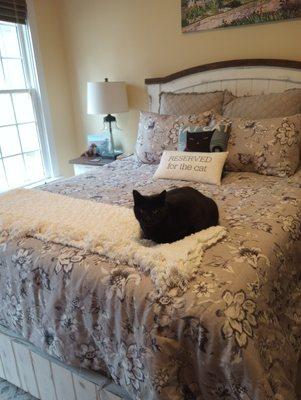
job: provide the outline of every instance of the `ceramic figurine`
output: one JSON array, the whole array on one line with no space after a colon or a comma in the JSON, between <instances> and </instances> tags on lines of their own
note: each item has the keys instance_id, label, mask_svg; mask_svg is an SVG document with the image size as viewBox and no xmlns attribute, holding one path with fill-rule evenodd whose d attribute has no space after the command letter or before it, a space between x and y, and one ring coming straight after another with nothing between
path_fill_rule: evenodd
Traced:
<instances>
[{"instance_id":1,"label":"ceramic figurine","mask_svg":"<svg viewBox=\"0 0 301 400\"><path fill-rule=\"evenodd\" d=\"M80 156L83 157L97 157L102 155L98 152L97 147L98 146L94 143L92 143L89 147L89 149Z\"/></svg>"}]
</instances>

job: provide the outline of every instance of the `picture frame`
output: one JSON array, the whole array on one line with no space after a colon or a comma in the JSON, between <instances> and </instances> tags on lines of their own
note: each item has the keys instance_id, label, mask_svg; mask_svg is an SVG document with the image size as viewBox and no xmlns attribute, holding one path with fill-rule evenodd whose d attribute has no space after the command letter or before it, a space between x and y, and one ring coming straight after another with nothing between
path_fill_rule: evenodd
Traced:
<instances>
[{"instance_id":1,"label":"picture frame","mask_svg":"<svg viewBox=\"0 0 301 400\"><path fill-rule=\"evenodd\" d=\"M255 24L260 24L293 19L301 18L301 0L181 0L182 28L183 33L195 32L214 29Z\"/></svg>"}]
</instances>

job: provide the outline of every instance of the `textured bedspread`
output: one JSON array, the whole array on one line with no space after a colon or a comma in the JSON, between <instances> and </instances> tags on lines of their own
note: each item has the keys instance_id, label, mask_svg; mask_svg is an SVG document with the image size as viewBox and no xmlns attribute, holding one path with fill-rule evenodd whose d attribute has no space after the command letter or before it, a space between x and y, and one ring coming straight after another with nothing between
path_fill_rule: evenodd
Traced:
<instances>
[{"instance_id":1,"label":"textured bedspread","mask_svg":"<svg viewBox=\"0 0 301 400\"><path fill-rule=\"evenodd\" d=\"M171 275L162 290L156 289L148 276L135 268L110 262L103 257L77 249L26 237L16 240L7 239L1 247L0 260L0 324L20 333L38 347L68 363L106 372L136 399L183 399L214 400L218 399L287 400L295 399L294 390L296 367L301 345L301 231L301 170L294 177L287 179L267 177L249 173L233 173L226 176L221 187L198 184L191 185L215 199L219 206L222 224L228 228L228 236L206 252L197 274L190 282L175 274ZM155 166L137 164L130 158L109 165L92 174L88 174L47 185L44 190L100 202L132 206L132 191L134 187L146 194L187 184L181 181L151 180Z\"/></svg>"}]
</instances>

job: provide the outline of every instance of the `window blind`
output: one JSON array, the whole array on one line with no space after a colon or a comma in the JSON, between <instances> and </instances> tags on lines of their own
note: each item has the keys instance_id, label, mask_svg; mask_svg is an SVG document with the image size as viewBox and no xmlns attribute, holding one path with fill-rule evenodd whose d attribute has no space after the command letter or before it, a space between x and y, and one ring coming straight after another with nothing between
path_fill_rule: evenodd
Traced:
<instances>
[{"instance_id":1,"label":"window blind","mask_svg":"<svg viewBox=\"0 0 301 400\"><path fill-rule=\"evenodd\" d=\"M26 0L0 0L0 21L13 22L13 23L26 24L27 15L27 11Z\"/></svg>"}]
</instances>

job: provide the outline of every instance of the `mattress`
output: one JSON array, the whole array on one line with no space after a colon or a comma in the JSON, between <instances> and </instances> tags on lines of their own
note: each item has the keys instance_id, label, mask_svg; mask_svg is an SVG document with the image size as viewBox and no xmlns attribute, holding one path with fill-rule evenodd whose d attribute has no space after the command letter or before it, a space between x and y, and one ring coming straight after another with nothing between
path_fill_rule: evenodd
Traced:
<instances>
[{"instance_id":1,"label":"mattress","mask_svg":"<svg viewBox=\"0 0 301 400\"><path fill-rule=\"evenodd\" d=\"M221 186L187 183L205 194L215 199L220 209L220 223L228 229L227 237L206 251L195 277L190 282L173 273L162 288L155 287L149 277L136 268L118 263L80 249L38 240L29 236L2 241L0 257L0 324L21 335L43 351L58 358L68 364L105 373L128 392L133 399L153 400L160 399L225 399L288 400L295 399L294 387L301 342L301 298L300 294L301 250L301 169L292 178L271 177L250 173L230 173L225 176ZM95 201L132 207L132 188L138 189L145 194L187 185L186 181L152 180L156 166L139 164L131 157L113 163L87 174L45 185L42 190Z\"/></svg>"}]
</instances>

